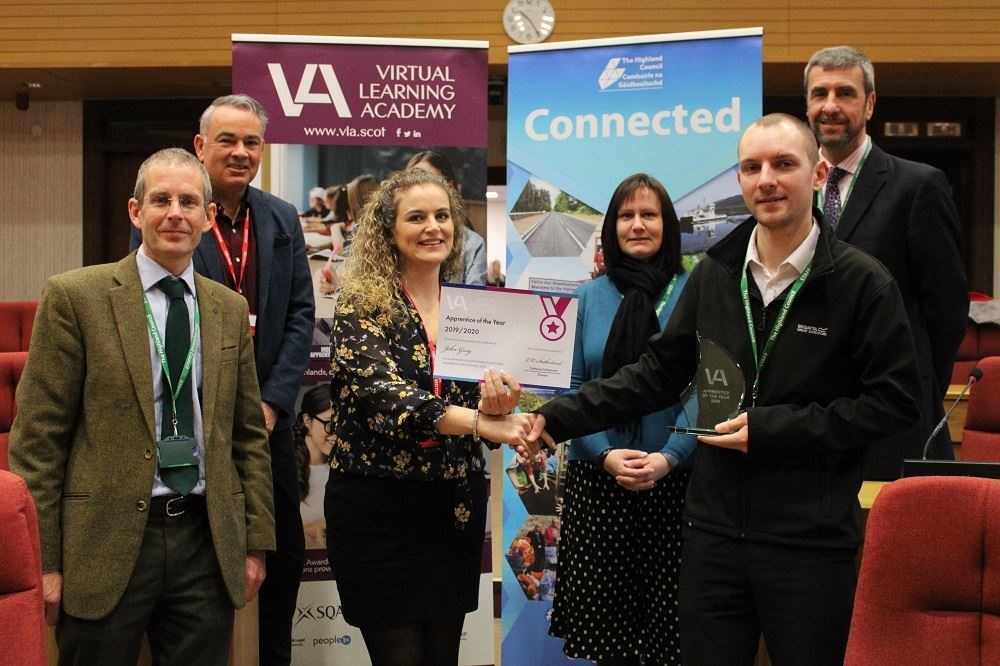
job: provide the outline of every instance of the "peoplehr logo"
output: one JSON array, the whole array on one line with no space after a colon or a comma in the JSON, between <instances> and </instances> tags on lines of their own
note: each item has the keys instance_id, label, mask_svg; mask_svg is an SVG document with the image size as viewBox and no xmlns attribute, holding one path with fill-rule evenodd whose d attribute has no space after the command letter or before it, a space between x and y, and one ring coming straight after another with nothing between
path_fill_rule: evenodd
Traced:
<instances>
[{"instance_id":1,"label":"peoplehr logo","mask_svg":"<svg viewBox=\"0 0 1000 666\"><path fill-rule=\"evenodd\" d=\"M268 63L268 69L284 113L288 117L299 117L305 104L332 104L340 118L350 118L352 115L332 64L307 64L302 73L294 99L280 63ZM312 92L318 71L326 87L327 92Z\"/></svg>"},{"instance_id":2,"label":"peoplehr logo","mask_svg":"<svg viewBox=\"0 0 1000 666\"><path fill-rule=\"evenodd\" d=\"M347 646L351 644L352 640L351 636L346 634L341 636L334 636L318 638L313 639L313 645L314 647L322 645L340 645Z\"/></svg>"},{"instance_id":3,"label":"peoplehr logo","mask_svg":"<svg viewBox=\"0 0 1000 666\"><path fill-rule=\"evenodd\" d=\"M621 62L621 58L611 58L599 78L599 85L602 90L606 89L620 79L624 74L626 70L618 66Z\"/></svg>"}]
</instances>

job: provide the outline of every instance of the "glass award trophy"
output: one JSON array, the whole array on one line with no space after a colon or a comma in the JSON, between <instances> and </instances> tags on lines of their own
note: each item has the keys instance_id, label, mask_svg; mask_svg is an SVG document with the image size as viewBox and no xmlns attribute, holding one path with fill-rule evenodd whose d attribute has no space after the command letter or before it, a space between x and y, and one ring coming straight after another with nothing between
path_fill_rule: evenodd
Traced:
<instances>
[{"instance_id":1,"label":"glass award trophy","mask_svg":"<svg viewBox=\"0 0 1000 666\"><path fill-rule=\"evenodd\" d=\"M668 427L668 431L686 434L705 435L721 435L714 428L716 424L732 419L738 414L746 391L745 379L742 370L729 352L713 340L698 333L697 337L699 352L699 362L695 374L687 388L679 395L683 412L676 425Z\"/></svg>"}]
</instances>

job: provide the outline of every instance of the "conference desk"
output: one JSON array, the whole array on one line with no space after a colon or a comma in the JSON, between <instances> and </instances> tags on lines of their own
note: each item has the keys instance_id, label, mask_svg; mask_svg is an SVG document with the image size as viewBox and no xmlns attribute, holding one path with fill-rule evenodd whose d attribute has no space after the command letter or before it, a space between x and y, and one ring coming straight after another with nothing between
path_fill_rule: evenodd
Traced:
<instances>
[{"instance_id":1,"label":"conference desk","mask_svg":"<svg viewBox=\"0 0 1000 666\"><path fill-rule=\"evenodd\" d=\"M948 420L948 427L952 443L955 449L955 457L958 459L968 407L969 396L975 389L974 385L969 391L958 403ZM947 389L944 401L944 407L946 413L964 388L964 384L952 384Z\"/></svg>"},{"instance_id":2,"label":"conference desk","mask_svg":"<svg viewBox=\"0 0 1000 666\"><path fill-rule=\"evenodd\" d=\"M866 514L873 504L878 495L885 486L892 482L886 481L864 481L858 496L862 511Z\"/></svg>"}]
</instances>

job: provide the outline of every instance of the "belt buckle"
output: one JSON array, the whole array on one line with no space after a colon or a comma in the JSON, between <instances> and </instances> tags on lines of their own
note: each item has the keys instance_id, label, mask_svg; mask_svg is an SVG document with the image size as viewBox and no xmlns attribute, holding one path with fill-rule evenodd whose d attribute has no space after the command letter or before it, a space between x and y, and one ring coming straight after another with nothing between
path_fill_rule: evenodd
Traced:
<instances>
[{"instance_id":1,"label":"belt buckle","mask_svg":"<svg viewBox=\"0 0 1000 666\"><path fill-rule=\"evenodd\" d=\"M165 512L167 516L172 518L181 516L186 513L185 502L186 497L182 496L174 497L168 500L165 505ZM179 509L174 513L172 509L172 506L176 501L179 505Z\"/></svg>"}]
</instances>

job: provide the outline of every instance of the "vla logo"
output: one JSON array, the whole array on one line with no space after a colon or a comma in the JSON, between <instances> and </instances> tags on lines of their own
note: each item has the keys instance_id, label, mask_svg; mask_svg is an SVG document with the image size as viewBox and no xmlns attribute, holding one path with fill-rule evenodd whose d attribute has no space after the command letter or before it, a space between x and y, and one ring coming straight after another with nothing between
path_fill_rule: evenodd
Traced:
<instances>
[{"instance_id":1,"label":"vla logo","mask_svg":"<svg viewBox=\"0 0 1000 666\"><path fill-rule=\"evenodd\" d=\"M464 296L457 294L446 294L449 308L454 309L459 309L464 311L468 310Z\"/></svg>"},{"instance_id":2,"label":"vla logo","mask_svg":"<svg viewBox=\"0 0 1000 666\"><path fill-rule=\"evenodd\" d=\"M713 371L709 368L705 368L706 379L707 379L709 385L713 385L720 382L725 386L728 387L727 379L725 373L722 369L717 369Z\"/></svg>"},{"instance_id":3,"label":"vla logo","mask_svg":"<svg viewBox=\"0 0 1000 666\"><path fill-rule=\"evenodd\" d=\"M299 117L305 104L333 104L339 116L343 118L350 118L352 115L332 65L328 64L307 64L303 72L294 98L292 97L289 86L280 63L268 63L269 72L284 113L287 117ZM327 92L311 92L318 70L325 84Z\"/></svg>"}]
</instances>

